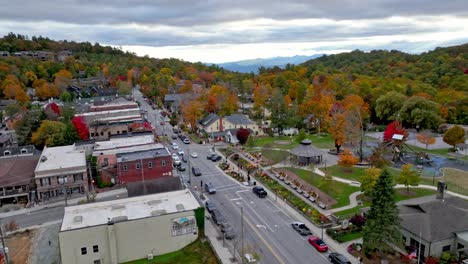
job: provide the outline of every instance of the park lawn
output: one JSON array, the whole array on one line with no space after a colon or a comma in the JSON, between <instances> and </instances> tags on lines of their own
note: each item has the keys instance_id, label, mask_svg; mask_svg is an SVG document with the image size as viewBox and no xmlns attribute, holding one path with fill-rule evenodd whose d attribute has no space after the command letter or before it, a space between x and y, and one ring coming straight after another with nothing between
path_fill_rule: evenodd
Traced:
<instances>
[{"instance_id":1,"label":"park lawn","mask_svg":"<svg viewBox=\"0 0 468 264\"><path fill-rule=\"evenodd\" d=\"M445 156L447 157L449 152L450 148L436 149L427 149L420 147L408 144L407 144L411 149L417 152L424 152L429 153L434 155Z\"/></svg>"},{"instance_id":2,"label":"park lawn","mask_svg":"<svg viewBox=\"0 0 468 264\"><path fill-rule=\"evenodd\" d=\"M208 241L202 242L200 238L193 243L178 251L173 252L158 256L157 256L152 260L142 259L125 263L127 264L171 264L183 264L187 263L194 264L218 264L218 261Z\"/></svg>"},{"instance_id":3,"label":"park lawn","mask_svg":"<svg viewBox=\"0 0 468 264\"><path fill-rule=\"evenodd\" d=\"M254 147L270 148L291 149L298 145L299 144L294 141L294 137L286 136L272 137L266 136L268 137L255 137L254 140ZM275 141L288 141L291 143L289 144L276 144Z\"/></svg>"},{"instance_id":4,"label":"park lawn","mask_svg":"<svg viewBox=\"0 0 468 264\"><path fill-rule=\"evenodd\" d=\"M278 163L284 160L289 156L289 152L287 151L280 150L262 149L261 154L262 152L262 156L272 161L271 165Z\"/></svg>"},{"instance_id":5,"label":"park lawn","mask_svg":"<svg viewBox=\"0 0 468 264\"><path fill-rule=\"evenodd\" d=\"M410 195L406 195L406 188L399 188L395 189L395 201L397 202L410 199L415 198L436 194L436 191L434 190L419 188L410 188ZM342 217L350 217L360 212L360 209L363 208L369 207L371 205L371 201L367 199L362 199L363 205L357 206L346 210L340 211L333 213L335 216Z\"/></svg>"},{"instance_id":6,"label":"park lawn","mask_svg":"<svg viewBox=\"0 0 468 264\"><path fill-rule=\"evenodd\" d=\"M345 206L350 203L349 198L351 194L360 190L360 188L356 187L340 182L336 181L332 181L332 184L328 190L324 190L323 188L319 188L320 184L325 177L320 176L310 171L301 169L293 168L284 168L294 173L304 180L318 188L336 200L336 204L331 207L336 208Z\"/></svg>"},{"instance_id":7,"label":"park lawn","mask_svg":"<svg viewBox=\"0 0 468 264\"><path fill-rule=\"evenodd\" d=\"M435 179L426 177L421 177L421 184L432 185L436 185L439 180L446 181L448 190L454 192L468 196L468 172L456 169L450 168L442 168L444 175L443 177L436 177Z\"/></svg>"},{"instance_id":8,"label":"park lawn","mask_svg":"<svg viewBox=\"0 0 468 264\"><path fill-rule=\"evenodd\" d=\"M343 235L341 236L340 241L345 242L351 241L362 237L363 236L362 231L354 231L356 232L351 232Z\"/></svg>"},{"instance_id":9,"label":"park lawn","mask_svg":"<svg viewBox=\"0 0 468 264\"><path fill-rule=\"evenodd\" d=\"M365 168L357 167L348 168L344 168L338 165L334 165L329 167L328 166L326 170L321 169L326 173L331 173L332 176L336 177L350 180L354 181L361 182L360 176L365 174ZM399 175L400 171L394 168L387 167L387 169L394 178Z\"/></svg>"},{"instance_id":10,"label":"park lawn","mask_svg":"<svg viewBox=\"0 0 468 264\"><path fill-rule=\"evenodd\" d=\"M322 134L319 136L316 134L312 134L314 135L307 135L306 138L311 140L313 145L319 148L326 149L333 149L335 148L334 141L333 137L329 134Z\"/></svg>"}]
</instances>

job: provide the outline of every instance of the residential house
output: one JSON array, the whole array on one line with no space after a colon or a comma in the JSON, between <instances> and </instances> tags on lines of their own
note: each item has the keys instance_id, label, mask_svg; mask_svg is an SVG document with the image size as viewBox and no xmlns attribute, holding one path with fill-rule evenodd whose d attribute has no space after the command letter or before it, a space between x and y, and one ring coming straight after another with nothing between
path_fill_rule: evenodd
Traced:
<instances>
[{"instance_id":1,"label":"residential house","mask_svg":"<svg viewBox=\"0 0 468 264\"><path fill-rule=\"evenodd\" d=\"M65 51L61 51L56 54L57 60L61 62L64 62L66 58L72 56L73 54L73 52L72 51L64 50Z\"/></svg>"},{"instance_id":2,"label":"residential house","mask_svg":"<svg viewBox=\"0 0 468 264\"><path fill-rule=\"evenodd\" d=\"M40 152L35 149L34 146L23 146L25 147L5 148L0 149L0 204L11 203L29 203L35 199L34 191L34 171L40 156Z\"/></svg>"},{"instance_id":3,"label":"residential house","mask_svg":"<svg viewBox=\"0 0 468 264\"><path fill-rule=\"evenodd\" d=\"M197 239L199 234L196 212L201 206L190 191L182 190L87 204L66 207L59 235L60 254L62 263L77 264L92 264L123 263L146 258L151 259L156 256L180 250Z\"/></svg>"},{"instance_id":4,"label":"residential house","mask_svg":"<svg viewBox=\"0 0 468 264\"><path fill-rule=\"evenodd\" d=\"M52 147L45 147L37 164L35 171L35 181L37 188L37 194L39 199L42 200L57 196L63 195L65 191L70 194L78 193L83 194L88 192L88 175L85 152L81 150L76 150L74 145L68 145L70 146Z\"/></svg>"},{"instance_id":5,"label":"residential house","mask_svg":"<svg viewBox=\"0 0 468 264\"><path fill-rule=\"evenodd\" d=\"M180 94L166 94L164 98L164 107L172 112L176 112L180 110L180 106L187 103L191 100L196 98L198 95L194 93L184 93Z\"/></svg>"},{"instance_id":6,"label":"residential house","mask_svg":"<svg viewBox=\"0 0 468 264\"><path fill-rule=\"evenodd\" d=\"M401 231L405 245L414 247L416 249L420 248L420 255L423 260L429 256L439 257L443 252L449 252L456 255L460 260L468 258L468 202L458 197L442 197L443 198L421 201L417 199L408 200L398 206L400 219Z\"/></svg>"},{"instance_id":7,"label":"residential house","mask_svg":"<svg viewBox=\"0 0 468 264\"><path fill-rule=\"evenodd\" d=\"M240 114L233 114L225 117L221 117L213 113L209 113L206 117L202 119L198 122L198 126L199 130L208 135L208 137L221 139L226 137L228 130L229 132L231 141L233 141L232 136L236 134L238 129L243 128L249 129L253 135L263 135L263 128L251 120L247 116Z\"/></svg>"}]
</instances>

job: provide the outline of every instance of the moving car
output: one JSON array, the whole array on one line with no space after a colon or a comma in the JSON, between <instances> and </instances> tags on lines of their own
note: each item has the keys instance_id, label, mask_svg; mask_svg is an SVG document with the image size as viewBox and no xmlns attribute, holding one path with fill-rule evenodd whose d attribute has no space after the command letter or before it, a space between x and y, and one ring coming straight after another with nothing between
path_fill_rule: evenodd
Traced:
<instances>
[{"instance_id":1,"label":"moving car","mask_svg":"<svg viewBox=\"0 0 468 264\"><path fill-rule=\"evenodd\" d=\"M252 190L254 194L255 194L260 198L265 198L267 196L267 192L263 189L263 187L258 186L254 186Z\"/></svg>"},{"instance_id":2,"label":"moving car","mask_svg":"<svg viewBox=\"0 0 468 264\"><path fill-rule=\"evenodd\" d=\"M313 236L308 238L308 242L318 251L320 252L324 252L328 251L328 247L323 240L317 237L316 237Z\"/></svg>"},{"instance_id":3,"label":"moving car","mask_svg":"<svg viewBox=\"0 0 468 264\"><path fill-rule=\"evenodd\" d=\"M195 158L199 157L198 156L197 152L192 152L191 155L191 157Z\"/></svg>"},{"instance_id":4,"label":"moving car","mask_svg":"<svg viewBox=\"0 0 468 264\"><path fill-rule=\"evenodd\" d=\"M328 258L331 263L338 264L351 264L351 262L344 256L338 253L332 252L334 253L330 253Z\"/></svg>"},{"instance_id":5,"label":"moving car","mask_svg":"<svg viewBox=\"0 0 468 264\"><path fill-rule=\"evenodd\" d=\"M214 202L210 200L207 200L205 203L205 207L209 213L214 212L212 211L216 210L216 206Z\"/></svg>"},{"instance_id":6,"label":"moving car","mask_svg":"<svg viewBox=\"0 0 468 264\"><path fill-rule=\"evenodd\" d=\"M210 181L209 183L205 183L205 191L209 193L210 194L214 194L216 193L216 189Z\"/></svg>"},{"instance_id":7,"label":"moving car","mask_svg":"<svg viewBox=\"0 0 468 264\"><path fill-rule=\"evenodd\" d=\"M299 222L293 222L291 225L298 233L304 236L312 234L310 229L303 223Z\"/></svg>"},{"instance_id":8,"label":"moving car","mask_svg":"<svg viewBox=\"0 0 468 264\"><path fill-rule=\"evenodd\" d=\"M201 170L197 167L192 167L192 172L194 176L200 176L202 175Z\"/></svg>"}]
</instances>

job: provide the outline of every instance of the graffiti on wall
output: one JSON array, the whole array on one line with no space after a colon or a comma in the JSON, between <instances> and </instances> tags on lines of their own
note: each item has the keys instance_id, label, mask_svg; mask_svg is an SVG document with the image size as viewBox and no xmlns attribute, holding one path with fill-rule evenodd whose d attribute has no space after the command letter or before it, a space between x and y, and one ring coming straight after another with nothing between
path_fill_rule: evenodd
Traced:
<instances>
[{"instance_id":1,"label":"graffiti on wall","mask_svg":"<svg viewBox=\"0 0 468 264\"><path fill-rule=\"evenodd\" d=\"M177 236L196 233L197 232L197 228L196 221L194 216L185 216L187 217L174 218L171 220L172 224L172 236Z\"/></svg>"}]
</instances>

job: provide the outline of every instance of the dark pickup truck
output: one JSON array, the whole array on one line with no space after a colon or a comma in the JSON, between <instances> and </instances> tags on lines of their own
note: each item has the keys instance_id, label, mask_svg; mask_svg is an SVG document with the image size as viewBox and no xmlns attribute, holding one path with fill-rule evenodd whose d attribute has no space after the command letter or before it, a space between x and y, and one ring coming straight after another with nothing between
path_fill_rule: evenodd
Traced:
<instances>
[{"instance_id":1,"label":"dark pickup truck","mask_svg":"<svg viewBox=\"0 0 468 264\"><path fill-rule=\"evenodd\" d=\"M267 193L262 187L258 186L254 186L252 190L254 194L255 194L260 198L265 198L267 195Z\"/></svg>"},{"instance_id":2,"label":"dark pickup truck","mask_svg":"<svg viewBox=\"0 0 468 264\"><path fill-rule=\"evenodd\" d=\"M304 236L313 234L312 233L311 231L304 223L298 222L293 222L291 225L298 233Z\"/></svg>"}]
</instances>

